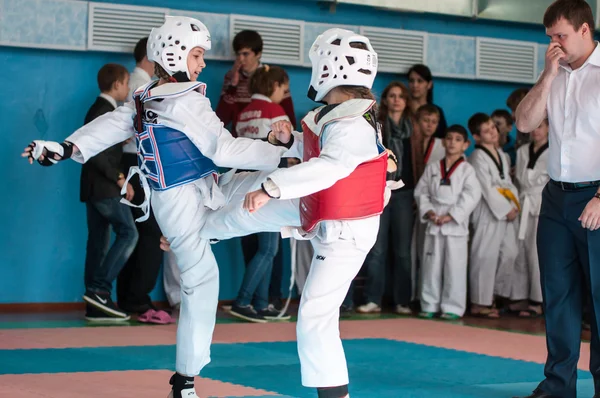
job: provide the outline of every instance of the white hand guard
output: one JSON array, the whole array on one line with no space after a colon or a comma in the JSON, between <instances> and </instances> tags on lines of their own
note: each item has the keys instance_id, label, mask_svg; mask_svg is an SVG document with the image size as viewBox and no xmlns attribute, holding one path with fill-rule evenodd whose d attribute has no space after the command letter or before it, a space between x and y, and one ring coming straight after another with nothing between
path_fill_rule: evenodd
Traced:
<instances>
[{"instance_id":1,"label":"white hand guard","mask_svg":"<svg viewBox=\"0 0 600 398\"><path fill-rule=\"evenodd\" d=\"M69 142L59 143L51 141L35 140L28 146L32 149L28 158L38 161L39 164L43 166L50 166L55 164L59 161L67 159L71 157L73 150L73 144ZM42 155L44 156L44 160L39 160Z\"/></svg>"}]
</instances>

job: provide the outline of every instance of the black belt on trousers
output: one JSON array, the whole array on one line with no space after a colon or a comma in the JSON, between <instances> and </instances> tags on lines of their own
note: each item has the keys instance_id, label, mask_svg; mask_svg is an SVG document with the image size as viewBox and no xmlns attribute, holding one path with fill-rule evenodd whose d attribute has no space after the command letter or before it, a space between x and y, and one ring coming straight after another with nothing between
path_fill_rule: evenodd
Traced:
<instances>
[{"instance_id":1,"label":"black belt on trousers","mask_svg":"<svg viewBox=\"0 0 600 398\"><path fill-rule=\"evenodd\" d=\"M600 180L585 182L570 183L568 182L561 182L553 180L550 180L551 183L558 186L563 190L568 191L572 191L596 187L600 186Z\"/></svg>"}]
</instances>

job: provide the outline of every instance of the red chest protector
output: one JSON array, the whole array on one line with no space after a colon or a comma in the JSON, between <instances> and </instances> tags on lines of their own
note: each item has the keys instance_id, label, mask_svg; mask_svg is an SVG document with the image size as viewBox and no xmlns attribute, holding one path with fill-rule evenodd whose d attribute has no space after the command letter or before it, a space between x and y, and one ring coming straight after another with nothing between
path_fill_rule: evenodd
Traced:
<instances>
[{"instance_id":1,"label":"red chest protector","mask_svg":"<svg viewBox=\"0 0 600 398\"><path fill-rule=\"evenodd\" d=\"M300 217L303 230L309 232L315 228L319 222L330 220L351 220L367 218L381 214L384 207L384 191L386 184L387 160L387 152L381 147L382 152L375 158L361 164L348 176L338 181L331 187L300 199ZM302 121L304 150L303 155L303 162L320 155L320 135L324 130L327 124L341 119L361 117L372 107L375 101L370 101L365 105L364 99L360 104L349 109L336 109L332 111L333 115L326 115L323 121L315 124L314 120L318 113L312 112ZM372 130L364 133L376 135L376 131ZM340 111L347 114L340 116Z\"/></svg>"}]
</instances>

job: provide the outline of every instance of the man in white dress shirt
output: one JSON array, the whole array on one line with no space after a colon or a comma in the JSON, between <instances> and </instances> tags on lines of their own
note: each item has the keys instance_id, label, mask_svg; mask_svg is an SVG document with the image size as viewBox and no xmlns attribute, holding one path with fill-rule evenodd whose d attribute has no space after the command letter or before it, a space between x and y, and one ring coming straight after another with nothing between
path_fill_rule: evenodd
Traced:
<instances>
[{"instance_id":1,"label":"man in white dress shirt","mask_svg":"<svg viewBox=\"0 0 600 398\"><path fill-rule=\"evenodd\" d=\"M591 292L592 329L590 371L593 375L596 398L600 397L600 343L597 323L600 318L600 187L600 63L600 46L593 40L594 18L590 7L585 0L556 0L546 11L543 22L551 42L545 54L545 68L537 83L516 109L516 120L518 131L531 132L547 117L549 121L548 173L551 179L543 191L537 241L545 316L548 354L545 369L545 378L529 398L553 397L576 398L577 368L580 346L583 297Z\"/></svg>"},{"instance_id":2,"label":"man in white dress shirt","mask_svg":"<svg viewBox=\"0 0 600 398\"><path fill-rule=\"evenodd\" d=\"M146 48L147 47L148 37L139 40L134 49L133 55L136 63L136 66L130 75L129 87L130 89L128 100L131 100L133 96L133 92L138 88L150 82L154 74L155 63L149 60L148 60Z\"/></svg>"}]
</instances>

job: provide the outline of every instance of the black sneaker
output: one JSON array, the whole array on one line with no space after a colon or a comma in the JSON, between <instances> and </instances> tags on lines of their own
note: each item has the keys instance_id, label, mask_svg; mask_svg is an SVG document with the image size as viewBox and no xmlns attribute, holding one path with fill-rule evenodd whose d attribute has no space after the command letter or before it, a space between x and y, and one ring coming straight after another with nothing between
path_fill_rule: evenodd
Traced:
<instances>
[{"instance_id":1,"label":"black sneaker","mask_svg":"<svg viewBox=\"0 0 600 398\"><path fill-rule=\"evenodd\" d=\"M231 315L247 321L258 323L266 323L267 319L257 313L251 305L245 306L240 306L234 303L230 311L229 311Z\"/></svg>"},{"instance_id":2,"label":"black sneaker","mask_svg":"<svg viewBox=\"0 0 600 398\"><path fill-rule=\"evenodd\" d=\"M275 310L280 312L284 307L285 305L285 301L279 298L275 298L277 299L271 299L270 302L271 300L270 306L272 306Z\"/></svg>"},{"instance_id":3,"label":"black sneaker","mask_svg":"<svg viewBox=\"0 0 600 398\"><path fill-rule=\"evenodd\" d=\"M130 318L128 314L118 308L114 302L112 301L110 293L100 293L96 292L86 291L82 299L91 305L105 314L110 316L114 318L119 318L128 319Z\"/></svg>"},{"instance_id":4,"label":"black sneaker","mask_svg":"<svg viewBox=\"0 0 600 398\"><path fill-rule=\"evenodd\" d=\"M340 305L340 317L343 318L347 318L351 317L354 313L353 307L349 306L342 305L341 307Z\"/></svg>"},{"instance_id":5,"label":"black sneaker","mask_svg":"<svg viewBox=\"0 0 600 398\"><path fill-rule=\"evenodd\" d=\"M269 304L267 308L260 310L257 311L258 315L261 316L267 320L271 320L275 321L282 320L288 320L292 317L288 314L284 313L280 316L281 311L276 309L272 304Z\"/></svg>"},{"instance_id":6,"label":"black sneaker","mask_svg":"<svg viewBox=\"0 0 600 398\"><path fill-rule=\"evenodd\" d=\"M85 319L90 322L123 322L127 321L131 318L128 316L125 318L113 316L101 311L95 307L89 304L86 304L86 310Z\"/></svg>"},{"instance_id":7,"label":"black sneaker","mask_svg":"<svg viewBox=\"0 0 600 398\"><path fill-rule=\"evenodd\" d=\"M172 390L167 398L192 398L197 397L194 387L194 378L182 376L176 373L170 378L170 383L172 386Z\"/></svg>"}]
</instances>

